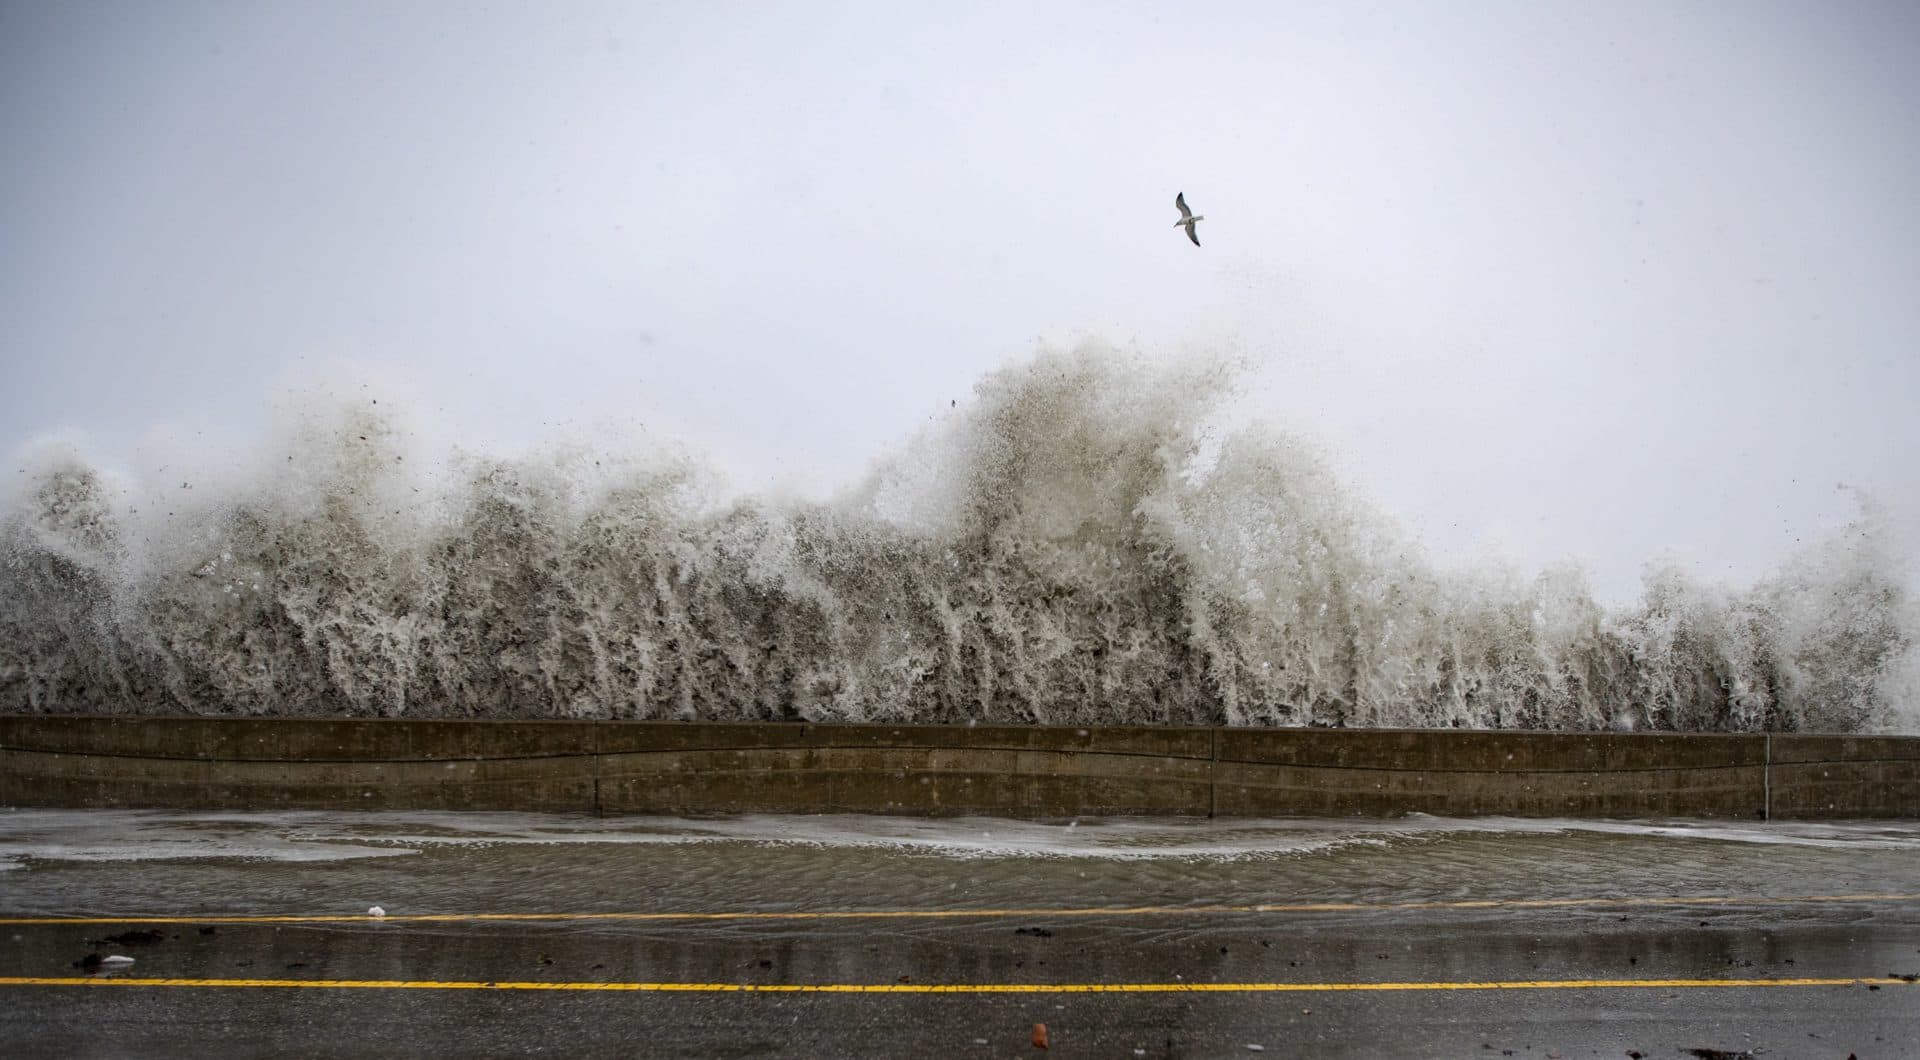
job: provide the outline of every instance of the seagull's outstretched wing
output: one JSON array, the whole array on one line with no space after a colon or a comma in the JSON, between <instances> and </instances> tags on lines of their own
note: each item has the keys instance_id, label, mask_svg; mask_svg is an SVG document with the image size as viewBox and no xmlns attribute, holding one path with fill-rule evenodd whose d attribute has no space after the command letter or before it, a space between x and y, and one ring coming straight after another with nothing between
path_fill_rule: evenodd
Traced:
<instances>
[{"instance_id":1,"label":"seagull's outstretched wing","mask_svg":"<svg viewBox=\"0 0 1920 1060\"><path fill-rule=\"evenodd\" d=\"M1176 196L1176 206L1180 213L1183 221L1190 218L1193 215L1184 200L1184 192L1179 192Z\"/></svg>"},{"instance_id":2,"label":"seagull's outstretched wing","mask_svg":"<svg viewBox=\"0 0 1920 1060\"><path fill-rule=\"evenodd\" d=\"M1186 224L1186 229L1190 239L1196 246L1201 246L1197 236L1197 225L1191 224Z\"/></svg>"}]
</instances>

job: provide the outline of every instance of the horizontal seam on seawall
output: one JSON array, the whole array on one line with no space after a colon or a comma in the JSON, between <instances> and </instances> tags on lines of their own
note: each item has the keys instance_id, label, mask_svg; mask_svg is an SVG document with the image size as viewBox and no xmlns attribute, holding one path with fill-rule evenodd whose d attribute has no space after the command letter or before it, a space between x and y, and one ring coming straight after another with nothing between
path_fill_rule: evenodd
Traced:
<instances>
[{"instance_id":1,"label":"horizontal seam on seawall","mask_svg":"<svg viewBox=\"0 0 1920 1060\"><path fill-rule=\"evenodd\" d=\"M862 983L772 984L675 982L583 982L386 980L114 978L82 977L0 977L0 986L264 988L415 989L586 992L940 994L1097 993L1405 992L1576 989L1637 989L1829 987L1912 985L1911 981L1895 977L1850 977L1704 980L1692 979L1644 980L1615 979L1404 982L1078 983Z\"/></svg>"},{"instance_id":2,"label":"horizontal seam on seawall","mask_svg":"<svg viewBox=\"0 0 1920 1060\"><path fill-rule=\"evenodd\" d=\"M864 745L805 745L743 748L688 748L630 751L571 752L550 754L422 758L360 758L312 759L207 757L0 746L0 751L49 756L221 764L301 765L322 766L537 761L604 758L617 756L758 751L851 750L875 749L905 751L999 751L1165 760L1203 764L1402 773L1442 773L1460 775L1546 775L1681 772L1767 768L1763 762L1727 764L1682 764L1649 766L1564 768L1462 768L1454 766L1394 766L1268 761L1137 752L1078 749L1043 749L1012 747L872 747ZM1789 765L1849 765L1920 761L1915 759L1875 759L1832 762L1785 763ZM967 772L963 770L940 770L944 772Z\"/></svg>"},{"instance_id":3,"label":"horizontal seam on seawall","mask_svg":"<svg viewBox=\"0 0 1920 1060\"><path fill-rule=\"evenodd\" d=\"M770 751L844 750L1021 752L1051 754L1154 759L1208 764L1211 760L1203 754L1191 755L1075 748L1055 749L992 746L836 745L813 744L720 748L709 747L569 752L546 754L469 756L429 758L344 758L312 759L212 757L82 750L54 750L30 747L0 746L0 751L51 756L211 763L216 764L320 765L387 764L440 764L454 762L500 762L598 758L619 756Z\"/></svg>"}]
</instances>

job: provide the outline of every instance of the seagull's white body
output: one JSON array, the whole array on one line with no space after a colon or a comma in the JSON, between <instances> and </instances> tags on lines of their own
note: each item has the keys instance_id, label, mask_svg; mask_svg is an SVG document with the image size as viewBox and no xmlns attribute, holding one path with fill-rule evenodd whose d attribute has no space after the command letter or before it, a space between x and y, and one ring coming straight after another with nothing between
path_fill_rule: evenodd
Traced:
<instances>
[{"instance_id":1,"label":"seagull's white body","mask_svg":"<svg viewBox=\"0 0 1920 1060\"><path fill-rule=\"evenodd\" d=\"M1184 201L1184 192L1176 194L1176 206L1181 215L1181 220L1175 222L1176 227L1184 227L1190 240L1197 246L1201 245L1197 237L1195 226L1198 222L1204 220L1203 216L1194 215Z\"/></svg>"}]
</instances>

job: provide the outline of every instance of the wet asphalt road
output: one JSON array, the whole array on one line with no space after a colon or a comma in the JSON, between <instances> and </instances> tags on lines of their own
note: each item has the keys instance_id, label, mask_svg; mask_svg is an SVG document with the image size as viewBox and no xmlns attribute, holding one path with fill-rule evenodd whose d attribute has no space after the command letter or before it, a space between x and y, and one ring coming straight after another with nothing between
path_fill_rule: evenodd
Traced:
<instances>
[{"instance_id":1,"label":"wet asphalt road","mask_svg":"<svg viewBox=\"0 0 1920 1060\"><path fill-rule=\"evenodd\" d=\"M1771 1057L1920 1056L1920 988L1898 977L1920 973L1920 826L1590 826L1505 822L1081 822L1079 826L809 818L682 822L445 816L0 814L0 1054L26 1056L314 1055L995 1056L1686 1056L1700 1048ZM75 966L90 954L134 957L119 974ZM1045 1023L1049 1049L1033 1046L1034 1024Z\"/></svg>"}]
</instances>

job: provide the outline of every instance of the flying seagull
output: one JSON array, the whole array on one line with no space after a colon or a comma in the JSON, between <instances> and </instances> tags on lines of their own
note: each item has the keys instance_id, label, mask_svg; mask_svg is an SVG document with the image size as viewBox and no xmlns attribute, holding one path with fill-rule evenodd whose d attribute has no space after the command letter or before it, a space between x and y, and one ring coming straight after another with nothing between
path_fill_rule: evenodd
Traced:
<instances>
[{"instance_id":1,"label":"flying seagull","mask_svg":"<svg viewBox=\"0 0 1920 1060\"><path fill-rule=\"evenodd\" d=\"M1204 216L1195 216L1184 201L1184 192L1176 194L1176 206L1181 215L1181 220L1176 222L1176 227L1185 227L1188 236L1195 246L1200 246L1195 227L1199 221L1204 220Z\"/></svg>"}]
</instances>

